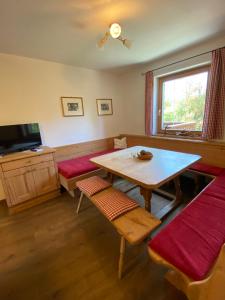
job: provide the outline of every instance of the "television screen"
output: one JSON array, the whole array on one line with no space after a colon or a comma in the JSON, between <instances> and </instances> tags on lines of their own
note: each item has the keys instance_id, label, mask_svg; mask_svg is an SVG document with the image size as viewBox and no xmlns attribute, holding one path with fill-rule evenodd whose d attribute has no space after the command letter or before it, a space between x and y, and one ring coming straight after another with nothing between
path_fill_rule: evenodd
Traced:
<instances>
[{"instance_id":1,"label":"television screen","mask_svg":"<svg viewBox=\"0 0 225 300\"><path fill-rule=\"evenodd\" d=\"M20 151L26 150L38 147L42 144L39 127L38 123L33 123L29 124L10 125L6 126L0 126L0 154L5 154Z\"/></svg>"}]
</instances>

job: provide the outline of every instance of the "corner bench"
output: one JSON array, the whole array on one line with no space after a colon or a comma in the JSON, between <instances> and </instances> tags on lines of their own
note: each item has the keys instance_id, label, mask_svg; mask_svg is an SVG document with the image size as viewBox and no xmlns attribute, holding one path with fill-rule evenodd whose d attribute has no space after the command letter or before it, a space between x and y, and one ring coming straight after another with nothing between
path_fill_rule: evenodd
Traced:
<instances>
[{"instance_id":1,"label":"corner bench","mask_svg":"<svg viewBox=\"0 0 225 300\"><path fill-rule=\"evenodd\" d=\"M96 175L100 175L104 173L104 171L100 170L97 166L90 161L91 158L109 153L116 151L118 151L115 149L109 149L111 150L106 150L89 154L84 156L78 157L71 159L58 162L58 168L60 184L74 197L74 191L76 188L76 182L85 178Z\"/></svg>"},{"instance_id":2,"label":"corner bench","mask_svg":"<svg viewBox=\"0 0 225 300\"><path fill-rule=\"evenodd\" d=\"M178 288L184 292L190 300L225 300L225 294L224 284L225 280L225 170L223 169L219 175L177 216L156 235L148 244L148 251L153 260L167 267L172 270L167 273L166 278Z\"/></svg>"}]
</instances>

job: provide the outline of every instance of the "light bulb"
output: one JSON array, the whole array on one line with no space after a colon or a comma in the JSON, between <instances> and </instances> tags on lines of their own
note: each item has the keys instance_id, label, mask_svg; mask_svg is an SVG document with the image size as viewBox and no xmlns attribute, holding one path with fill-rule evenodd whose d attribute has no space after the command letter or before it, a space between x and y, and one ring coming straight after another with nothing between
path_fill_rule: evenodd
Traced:
<instances>
[{"instance_id":1,"label":"light bulb","mask_svg":"<svg viewBox=\"0 0 225 300\"><path fill-rule=\"evenodd\" d=\"M121 26L117 23L112 23L114 24L110 25L110 33L112 37L112 38L116 39L117 38L121 35Z\"/></svg>"}]
</instances>

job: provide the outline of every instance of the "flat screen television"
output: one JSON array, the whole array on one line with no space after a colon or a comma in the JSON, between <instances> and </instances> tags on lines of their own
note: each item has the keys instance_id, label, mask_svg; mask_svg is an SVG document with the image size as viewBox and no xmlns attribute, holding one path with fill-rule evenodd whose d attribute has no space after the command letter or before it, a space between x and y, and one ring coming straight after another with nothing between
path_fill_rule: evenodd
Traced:
<instances>
[{"instance_id":1,"label":"flat screen television","mask_svg":"<svg viewBox=\"0 0 225 300\"><path fill-rule=\"evenodd\" d=\"M32 123L28 124L10 125L4 126L0 126L0 155L27 150L36 148L42 144L39 127L39 123Z\"/></svg>"}]
</instances>

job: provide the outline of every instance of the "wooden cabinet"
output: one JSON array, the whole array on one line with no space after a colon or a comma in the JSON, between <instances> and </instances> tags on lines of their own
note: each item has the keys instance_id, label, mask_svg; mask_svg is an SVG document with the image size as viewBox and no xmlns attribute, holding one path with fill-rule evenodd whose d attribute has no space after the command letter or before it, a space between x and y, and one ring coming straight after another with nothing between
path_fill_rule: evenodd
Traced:
<instances>
[{"instance_id":1,"label":"wooden cabinet","mask_svg":"<svg viewBox=\"0 0 225 300\"><path fill-rule=\"evenodd\" d=\"M38 203L43 202L40 200L47 200L54 197L59 194L59 187L57 170L54 159L54 150L46 147L42 152L34 153L30 151L23 153L17 153L0 158L0 170L1 178L6 195L6 200L9 207L12 207L32 200L32 203L35 203L34 199L38 200Z\"/></svg>"},{"instance_id":2,"label":"wooden cabinet","mask_svg":"<svg viewBox=\"0 0 225 300\"><path fill-rule=\"evenodd\" d=\"M36 193L39 196L49 192L57 188L57 180L55 166L53 161L48 161L50 162L41 163L34 168L32 174L33 174L34 182Z\"/></svg>"},{"instance_id":3,"label":"wooden cabinet","mask_svg":"<svg viewBox=\"0 0 225 300\"><path fill-rule=\"evenodd\" d=\"M9 197L10 202L10 206L15 205L20 203L31 199L35 197L35 193L34 182L33 177L31 171L29 171L27 167L23 168L22 168L9 171L5 173L5 182Z\"/></svg>"}]
</instances>

